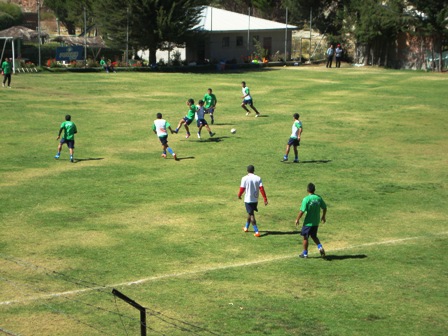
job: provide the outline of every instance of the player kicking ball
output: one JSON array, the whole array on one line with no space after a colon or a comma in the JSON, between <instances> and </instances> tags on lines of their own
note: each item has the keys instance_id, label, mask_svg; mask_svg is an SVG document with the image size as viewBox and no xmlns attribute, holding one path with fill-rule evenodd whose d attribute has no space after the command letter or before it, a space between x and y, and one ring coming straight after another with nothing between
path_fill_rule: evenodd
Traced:
<instances>
[{"instance_id":1,"label":"player kicking ball","mask_svg":"<svg viewBox=\"0 0 448 336\"><path fill-rule=\"evenodd\" d=\"M186 103L189 108L189 109L186 116L180 120L178 125L174 132L176 135L183 124L185 128L187 133L185 138L189 138L191 134L190 133L189 126L193 121L195 117L196 111L196 106L194 103L194 99L190 98L191 99L188 99Z\"/></svg>"},{"instance_id":2,"label":"player kicking ball","mask_svg":"<svg viewBox=\"0 0 448 336\"><path fill-rule=\"evenodd\" d=\"M162 145L162 157L166 159L166 152L168 151L173 157L177 162L178 159L176 155L173 151L168 145L168 136L167 129L171 130L172 135L174 133L169 122L168 122L162 118L162 113L157 113L156 117L158 118L154 121L152 128L153 132L157 135Z\"/></svg>"}]
</instances>

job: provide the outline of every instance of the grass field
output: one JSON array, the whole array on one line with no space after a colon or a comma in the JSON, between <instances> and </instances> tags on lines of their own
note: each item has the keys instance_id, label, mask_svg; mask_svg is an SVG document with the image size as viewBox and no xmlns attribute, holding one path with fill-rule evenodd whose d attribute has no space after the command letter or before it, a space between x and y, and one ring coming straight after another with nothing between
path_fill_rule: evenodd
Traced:
<instances>
[{"instance_id":1,"label":"grass field","mask_svg":"<svg viewBox=\"0 0 448 336\"><path fill-rule=\"evenodd\" d=\"M121 73L113 74L27 74L13 76L12 89L0 89L0 157L1 161L0 226L0 334L23 335L139 335L139 311L111 294L113 287L147 308L147 335L446 335L448 329L447 256L448 173L447 168L448 80L445 74L353 68L333 69L294 67L250 72L214 74ZM219 98L213 142L204 131L202 139L185 139L185 130L168 137L180 160L162 159L160 142L150 129L156 113L161 111L174 127L187 110L187 98L201 99L209 86ZM313 181L328 205L327 221L318 232L329 259L321 259L314 244L310 244L310 259L300 260L301 238L293 224L308 183ZM252 164L263 180L270 204L261 206L257 218L262 238L242 231L246 216L243 202L236 196L248 164ZM67 147L56 162L57 131L68 112L77 126L75 163L70 163ZM293 112L299 112L304 126L299 164L281 162L290 133ZM263 117L246 117L240 106L241 80L245 80Z\"/></svg>"}]
</instances>

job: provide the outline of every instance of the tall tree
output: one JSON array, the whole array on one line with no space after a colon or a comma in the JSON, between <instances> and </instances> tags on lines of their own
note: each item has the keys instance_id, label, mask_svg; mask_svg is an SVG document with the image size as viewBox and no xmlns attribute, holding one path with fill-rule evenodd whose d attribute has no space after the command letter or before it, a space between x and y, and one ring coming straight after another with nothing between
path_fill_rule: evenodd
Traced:
<instances>
[{"instance_id":1,"label":"tall tree","mask_svg":"<svg viewBox=\"0 0 448 336\"><path fill-rule=\"evenodd\" d=\"M438 71L442 71L442 55L443 47L447 47L448 41L448 0L409 0L408 3L413 7L411 13L413 18L412 22L416 28L416 34L425 37L429 37L431 41L432 60L436 59L436 51L439 55L437 63L433 62L433 67L437 67Z\"/></svg>"},{"instance_id":2,"label":"tall tree","mask_svg":"<svg viewBox=\"0 0 448 336\"><path fill-rule=\"evenodd\" d=\"M76 32L76 27L75 23L69 14L71 5L74 0L45 0L45 6L50 9L54 12L57 18L67 30L70 35L74 35Z\"/></svg>"},{"instance_id":3,"label":"tall tree","mask_svg":"<svg viewBox=\"0 0 448 336\"><path fill-rule=\"evenodd\" d=\"M130 37L137 47L149 50L149 59L151 64L156 63L156 50L164 47L166 42L180 43L185 41L192 33L192 29L196 26L200 19L201 7L209 2L202 0L132 0L127 1L123 0L96 0L95 9L98 24L103 34L107 34L109 38L123 41L123 32L126 32L125 19L118 20L116 25L110 24L114 22L110 19L115 17L114 10L122 17L127 18L123 13L129 6L130 14L129 21Z\"/></svg>"}]
</instances>

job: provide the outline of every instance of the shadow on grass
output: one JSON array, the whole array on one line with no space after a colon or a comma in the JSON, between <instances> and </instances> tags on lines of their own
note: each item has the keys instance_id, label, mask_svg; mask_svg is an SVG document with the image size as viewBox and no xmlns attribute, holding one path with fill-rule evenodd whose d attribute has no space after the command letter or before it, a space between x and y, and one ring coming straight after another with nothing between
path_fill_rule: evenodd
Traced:
<instances>
[{"instance_id":1,"label":"shadow on grass","mask_svg":"<svg viewBox=\"0 0 448 336\"><path fill-rule=\"evenodd\" d=\"M190 156L188 157L178 157L177 160L178 161L186 160L191 159L195 159L195 158L194 156Z\"/></svg>"},{"instance_id":2,"label":"shadow on grass","mask_svg":"<svg viewBox=\"0 0 448 336\"><path fill-rule=\"evenodd\" d=\"M228 136L215 137L217 136L213 137L209 137L207 138L203 137L200 139L188 140L191 142L205 143L210 142L220 142L224 140L222 139L231 138Z\"/></svg>"},{"instance_id":3,"label":"shadow on grass","mask_svg":"<svg viewBox=\"0 0 448 336\"><path fill-rule=\"evenodd\" d=\"M290 161L280 161L286 164L301 164L316 163L320 164L321 163L328 163L333 161L331 160L309 160L297 162L295 162L292 160Z\"/></svg>"},{"instance_id":4,"label":"shadow on grass","mask_svg":"<svg viewBox=\"0 0 448 336\"><path fill-rule=\"evenodd\" d=\"M295 235L300 234L300 231L261 231L260 229L260 237L262 237L270 235Z\"/></svg>"},{"instance_id":5,"label":"shadow on grass","mask_svg":"<svg viewBox=\"0 0 448 336\"><path fill-rule=\"evenodd\" d=\"M105 158L75 158L74 161L74 163L85 161L91 161L102 160Z\"/></svg>"},{"instance_id":6,"label":"shadow on grass","mask_svg":"<svg viewBox=\"0 0 448 336\"><path fill-rule=\"evenodd\" d=\"M324 259L328 261L338 260L355 259L362 259L367 258L367 255L363 254L355 255L329 255L327 254Z\"/></svg>"}]
</instances>

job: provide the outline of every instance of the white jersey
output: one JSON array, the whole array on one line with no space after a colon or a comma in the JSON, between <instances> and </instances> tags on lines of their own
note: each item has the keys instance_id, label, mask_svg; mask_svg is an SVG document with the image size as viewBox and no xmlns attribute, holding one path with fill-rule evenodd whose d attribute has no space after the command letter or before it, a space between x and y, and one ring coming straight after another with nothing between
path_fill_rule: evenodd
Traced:
<instances>
[{"instance_id":1,"label":"white jersey","mask_svg":"<svg viewBox=\"0 0 448 336\"><path fill-rule=\"evenodd\" d=\"M260 187L263 186L262 183L261 177L251 173L250 173L242 178L240 187L245 188L245 192L244 201L246 203L254 203L258 202L259 192Z\"/></svg>"},{"instance_id":2,"label":"white jersey","mask_svg":"<svg viewBox=\"0 0 448 336\"><path fill-rule=\"evenodd\" d=\"M158 138L159 137L166 136L168 135L167 130L167 129L170 125L166 120L162 119L156 119L155 121L154 119L153 131L154 129L157 133Z\"/></svg>"},{"instance_id":3,"label":"white jersey","mask_svg":"<svg viewBox=\"0 0 448 336\"><path fill-rule=\"evenodd\" d=\"M204 106L197 105L196 118L196 120L199 120L204 119L205 114L205 110Z\"/></svg>"},{"instance_id":4,"label":"white jersey","mask_svg":"<svg viewBox=\"0 0 448 336\"><path fill-rule=\"evenodd\" d=\"M250 95L250 91L248 87L247 86L242 88L242 93L244 97L244 100L248 100L252 99Z\"/></svg>"}]
</instances>

